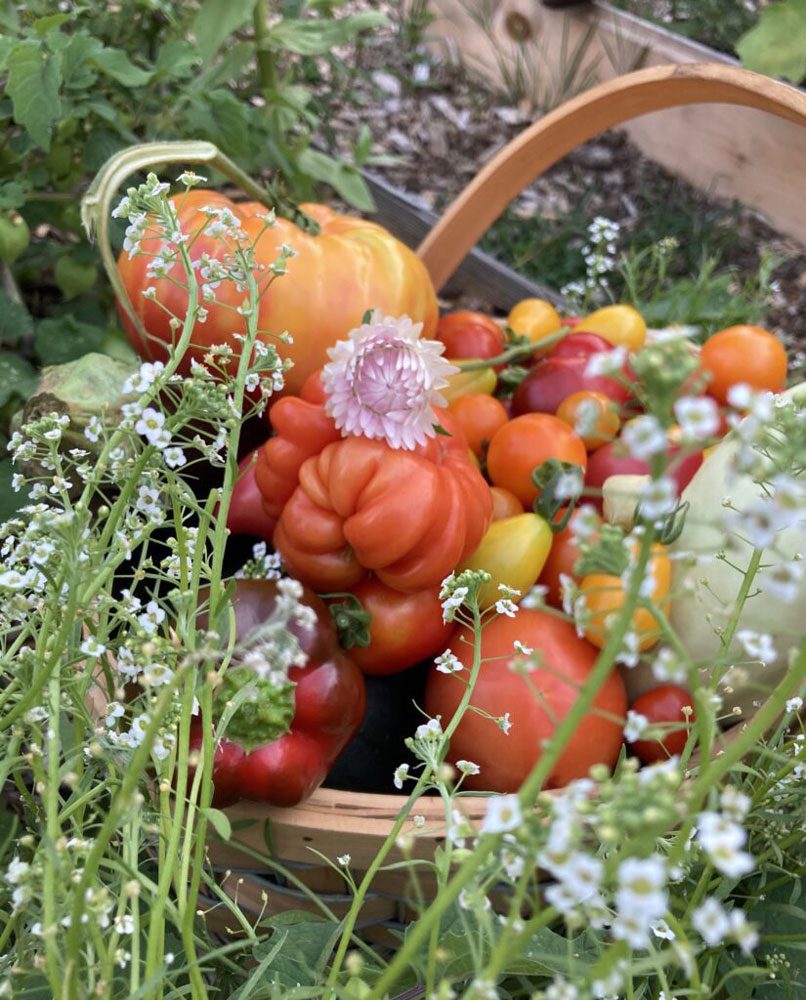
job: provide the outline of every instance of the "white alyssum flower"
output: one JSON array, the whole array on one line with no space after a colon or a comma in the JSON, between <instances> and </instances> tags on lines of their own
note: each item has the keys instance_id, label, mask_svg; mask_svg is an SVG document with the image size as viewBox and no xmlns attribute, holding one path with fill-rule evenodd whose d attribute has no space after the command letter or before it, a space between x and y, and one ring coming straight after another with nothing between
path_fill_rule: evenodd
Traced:
<instances>
[{"instance_id":1,"label":"white alyssum flower","mask_svg":"<svg viewBox=\"0 0 806 1000\"><path fill-rule=\"evenodd\" d=\"M495 795L490 798L481 828L482 833L501 833L508 832L518 829L523 820L519 799L514 793L506 795Z\"/></svg>"},{"instance_id":2,"label":"white alyssum flower","mask_svg":"<svg viewBox=\"0 0 806 1000\"><path fill-rule=\"evenodd\" d=\"M631 456L642 461L647 461L656 455L665 452L667 445L666 435L660 422L650 414L646 414L628 422L622 432L621 439Z\"/></svg>"},{"instance_id":3,"label":"white alyssum flower","mask_svg":"<svg viewBox=\"0 0 806 1000\"><path fill-rule=\"evenodd\" d=\"M667 682L678 684L685 684L688 679L688 672L684 663L670 647L663 647L656 654L651 667L654 678L663 683Z\"/></svg>"},{"instance_id":4,"label":"white alyssum flower","mask_svg":"<svg viewBox=\"0 0 806 1000\"><path fill-rule=\"evenodd\" d=\"M651 479L642 485L638 497L638 512L644 518L651 521L655 521L671 514L675 511L678 499L677 485L672 477L664 475L656 479Z\"/></svg>"},{"instance_id":5,"label":"white alyssum flower","mask_svg":"<svg viewBox=\"0 0 806 1000\"><path fill-rule=\"evenodd\" d=\"M713 437L718 433L720 425L720 419L718 407L714 400L706 396L696 397L679 397L674 404L674 412L681 430L683 440L692 443L700 443Z\"/></svg>"},{"instance_id":6,"label":"white alyssum flower","mask_svg":"<svg viewBox=\"0 0 806 1000\"><path fill-rule=\"evenodd\" d=\"M402 789L405 781L409 775L410 765L407 763L403 763L396 768L393 774L393 782L396 789Z\"/></svg>"},{"instance_id":7,"label":"white alyssum flower","mask_svg":"<svg viewBox=\"0 0 806 1000\"><path fill-rule=\"evenodd\" d=\"M106 646L100 642L93 636L89 636L81 643L80 648L81 652L88 656L95 657L101 656L106 650Z\"/></svg>"},{"instance_id":8,"label":"white alyssum flower","mask_svg":"<svg viewBox=\"0 0 806 1000\"><path fill-rule=\"evenodd\" d=\"M155 633L158 627L166 618L166 612L159 605L156 601L152 600L146 606L144 612L137 617L138 622L145 632L150 635Z\"/></svg>"},{"instance_id":9,"label":"white alyssum flower","mask_svg":"<svg viewBox=\"0 0 806 1000\"><path fill-rule=\"evenodd\" d=\"M654 855L647 858L629 858L621 863L618 870L618 886L615 898L617 917L612 928L614 938L624 940L634 948L648 948L651 923L665 915L668 908L668 896L665 889L667 875L665 863L661 857Z\"/></svg>"},{"instance_id":10,"label":"white alyssum flower","mask_svg":"<svg viewBox=\"0 0 806 1000\"><path fill-rule=\"evenodd\" d=\"M774 662L777 658L777 652L772 638L769 634L761 633L748 629L737 630L736 638L748 657L764 664Z\"/></svg>"},{"instance_id":11,"label":"white alyssum flower","mask_svg":"<svg viewBox=\"0 0 806 1000\"><path fill-rule=\"evenodd\" d=\"M722 944L729 934L731 929L728 915L718 900L714 897L707 897L700 906L695 909L692 914L692 925L709 947L715 947Z\"/></svg>"},{"instance_id":12,"label":"white alyssum flower","mask_svg":"<svg viewBox=\"0 0 806 1000\"><path fill-rule=\"evenodd\" d=\"M788 604L792 603L797 599L805 572L803 561L793 561L771 565L762 570L759 576L759 583L763 590L774 598Z\"/></svg>"},{"instance_id":13,"label":"white alyssum flower","mask_svg":"<svg viewBox=\"0 0 806 1000\"><path fill-rule=\"evenodd\" d=\"M696 839L707 855L712 864L722 873L733 878L737 878L752 871L755 866L754 858L743 849L747 839L746 830L738 823L726 816L712 811L704 811L697 817L697 830Z\"/></svg>"},{"instance_id":14,"label":"white alyssum flower","mask_svg":"<svg viewBox=\"0 0 806 1000\"><path fill-rule=\"evenodd\" d=\"M437 671L442 673L449 674L461 672L464 668L463 664L449 648L435 658L434 664Z\"/></svg>"},{"instance_id":15,"label":"white alyssum flower","mask_svg":"<svg viewBox=\"0 0 806 1000\"><path fill-rule=\"evenodd\" d=\"M480 773L480 769L479 765L471 761L462 759L456 761L456 766L459 771L466 776L477 775Z\"/></svg>"},{"instance_id":16,"label":"white alyssum flower","mask_svg":"<svg viewBox=\"0 0 806 1000\"><path fill-rule=\"evenodd\" d=\"M630 742L634 742L639 739L646 730L649 725L649 721L647 717L630 709L627 713L627 717L623 732L625 741Z\"/></svg>"},{"instance_id":17,"label":"white alyssum flower","mask_svg":"<svg viewBox=\"0 0 806 1000\"><path fill-rule=\"evenodd\" d=\"M619 346L610 351L602 351L591 355L586 365L585 372L586 377L610 376L622 373L627 359L627 350L623 347Z\"/></svg>"}]
</instances>

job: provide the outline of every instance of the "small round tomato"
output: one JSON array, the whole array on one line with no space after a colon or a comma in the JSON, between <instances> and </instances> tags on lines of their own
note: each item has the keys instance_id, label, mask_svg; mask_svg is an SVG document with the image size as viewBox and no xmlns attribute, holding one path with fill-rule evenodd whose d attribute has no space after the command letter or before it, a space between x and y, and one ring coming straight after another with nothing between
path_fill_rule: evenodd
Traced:
<instances>
[{"instance_id":1,"label":"small round tomato","mask_svg":"<svg viewBox=\"0 0 806 1000\"><path fill-rule=\"evenodd\" d=\"M612 623L627 600L627 590L622 577L607 573L590 573L581 580L580 589L589 615L584 629L586 638L597 647L603 648L610 634ZM664 546L659 543L654 543L647 571L652 581L651 600L663 610L668 604L668 595L671 579L671 563ZM652 647L660 639L661 632L658 620L649 608L637 607L633 613L629 630L636 634L638 649L643 651Z\"/></svg>"},{"instance_id":2,"label":"small round tomato","mask_svg":"<svg viewBox=\"0 0 806 1000\"><path fill-rule=\"evenodd\" d=\"M785 349L775 335L760 327L749 325L738 325L718 331L704 343L700 354L702 369L711 377L706 391L721 404L726 405L729 390L734 384L745 383L757 390L779 391L784 388L787 372L787 355Z\"/></svg>"},{"instance_id":3,"label":"small round tomato","mask_svg":"<svg viewBox=\"0 0 806 1000\"><path fill-rule=\"evenodd\" d=\"M598 392L584 390L570 395L560 404L556 415L579 434L588 451L592 451L613 440L618 433L620 426L619 410L617 404L607 396Z\"/></svg>"},{"instance_id":4,"label":"small round tomato","mask_svg":"<svg viewBox=\"0 0 806 1000\"><path fill-rule=\"evenodd\" d=\"M568 425L555 416L542 413L529 413L508 422L497 431L490 443L487 455L487 470L493 484L509 490L526 506L530 506L540 493L531 480L533 471L545 461L554 459L578 465L585 469L587 462L587 453L581 439Z\"/></svg>"},{"instance_id":5,"label":"small round tomato","mask_svg":"<svg viewBox=\"0 0 806 1000\"><path fill-rule=\"evenodd\" d=\"M514 333L520 336L524 336L532 343L537 343L561 329L564 323L553 305L547 301L536 298L530 298L521 301L514 306L507 319L507 324Z\"/></svg>"},{"instance_id":6,"label":"small round tomato","mask_svg":"<svg viewBox=\"0 0 806 1000\"><path fill-rule=\"evenodd\" d=\"M597 658L596 648L577 636L574 626L545 612L521 608L515 618L498 616L485 625L481 635L482 663L470 703L488 715L467 710L451 738L448 760L470 759L479 765L480 773L465 780L466 788L502 792L516 792L542 755L544 743L576 702ZM546 788L558 788L587 775L592 766L601 762L611 768L618 758L622 743L622 720L626 713L627 701L623 682L616 671L610 674L547 777ZM427 680L424 708L429 716L441 715L444 725L452 718L466 689L460 678L467 678L474 650L471 632L460 628L454 634L449 647L466 669L457 677L432 669ZM539 666L528 670L525 676L510 669L516 640L539 655ZM511 724L508 733L497 727L493 719L505 719Z\"/></svg>"},{"instance_id":7,"label":"small round tomato","mask_svg":"<svg viewBox=\"0 0 806 1000\"><path fill-rule=\"evenodd\" d=\"M492 319L480 313L464 311L446 315L440 319L437 327L436 338L445 344L445 357L453 359L481 359L497 357L505 350L505 337L503 332Z\"/></svg>"},{"instance_id":8,"label":"small round tomato","mask_svg":"<svg viewBox=\"0 0 806 1000\"><path fill-rule=\"evenodd\" d=\"M580 513L578 509L572 516L565 528L555 534L551 549L538 582L548 588L547 602L553 606L558 608L562 607L562 588L560 580L560 576L568 576L575 580L574 567L581 554L573 530L573 524Z\"/></svg>"},{"instance_id":9,"label":"small round tomato","mask_svg":"<svg viewBox=\"0 0 806 1000\"><path fill-rule=\"evenodd\" d=\"M575 333L567 335L551 348L545 357L551 358L569 358L582 357L589 358L591 355L612 349L612 344L597 334L591 333ZM570 321L566 320L566 325L570 325Z\"/></svg>"},{"instance_id":10,"label":"small round tomato","mask_svg":"<svg viewBox=\"0 0 806 1000\"><path fill-rule=\"evenodd\" d=\"M390 675L404 670L444 649L451 633L451 627L444 623L438 588L407 594L394 590L375 578L369 578L351 590L371 616L369 628L370 642L366 647L352 647L347 652L350 658L366 675Z\"/></svg>"},{"instance_id":11,"label":"small round tomato","mask_svg":"<svg viewBox=\"0 0 806 1000\"><path fill-rule=\"evenodd\" d=\"M448 408L467 438L469 447L479 457L498 429L508 421L508 415L505 407L498 399L490 395L481 393L471 393L460 397L451 402Z\"/></svg>"},{"instance_id":12,"label":"small round tomato","mask_svg":"<svg viewBox=\"0 0 806 1000\"><path fill-rule=\"evenodd\" d=\"M653 739L644 738L631 742L632 749L644 765L666 760L672 756L681 754L686 746L688 735L687 724L696 720L692 696L686 689L675 685L668 684L660 686L641 695L632 706L633 711L645 717L653 727L663 728L663 735Z\"/></svg>"},{"instance_id":13,"label":"small round tomato","mask_svg":"<svg viewBox=\"0 0 806 1000\"><path fill-rule=\"evenodd\" d=\"M598 334L614 346L622 346L633 352L639 351L645 344L647 328L644 319L636 309L626 304L614 304L600 309L581 319L576 328L581 332L589 332Z\"/></svg>"},{"instance_id":14,"label":"small round tomato","mask_svg":"<svg viewBox=\"0 0 806 1000\"><path fill-rule=\"evenodd\" d=\"M493 605L506 594L501 591L502 586L518 592L512 596L516 603L534 586L542 570L552 544L552 532L547 522L536 514L522 512L511 517L493 521L475 552L459 567L459 571L468 570L483 570L491 574L491 579L480 586L478 597L480 608L484 609Z\"/></svg>"},{"instance_id":15,"label":"small round tomato","mask_svg":"<svg viewBox=\"0 0 806 1000\"><path fill-rule=\"evenodd\" d=\"M513 409L516 414L542 412L555 414L562 403L568 396L581 391L593 391L601 393L621 405L629 398L629 389L614 378L586 375L588 356L579 355L566 357L547 357L533 366L518 387L513 397Z\"/></svg>"},{"instance_id":16,"label":"small round tomato","mask_svg":"<svg viewBox=\"0 0 806 1000\"><path fill-rule=\"evenodd\" d=\"M503 488L493 486L490 491L493 501L493 521L494 521L522 514L524 509L521 502L513 493Z\"/></svg>"}]
</instances>

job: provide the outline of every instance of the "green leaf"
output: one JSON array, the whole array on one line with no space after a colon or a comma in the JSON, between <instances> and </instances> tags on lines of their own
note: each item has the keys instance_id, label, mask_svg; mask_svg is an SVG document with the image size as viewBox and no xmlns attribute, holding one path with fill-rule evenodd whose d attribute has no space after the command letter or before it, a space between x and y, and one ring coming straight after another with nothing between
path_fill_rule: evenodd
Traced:
<instances>
[{"instance_id":1,"label":"green leaf","mask_svg":"<svg viewBox=\"0 0 806 1000\"><path fill-rule=\"evenodd\" d=\"M18 181L6 181L0 185L0 210L5 210L19 208L25 203L25 187Z\"/></svg>"},{"instance_id":2,"label":"green leaf","mask_svg":"<svg viewBox=\"0 0 806 1000\"><path fill-rule=\"evenodd\" d=\"M0 355L0 406L5 406L12 398L27 399L35 389L37 384L37 374L33 367L23 358L17 355L5 353Z\"/></svg>"},{"instance_id":3,"label":"green leaf","mask_svg":"<svg viewBox=\"0 0 806 1000\"><path fill-rule=\"evenodd\" d=\"M186 78L192 75L201 61L197 48L187 41L176 39L167 42L160 47L155 64L154 77L163 76L176 80Z\"/></svg>"},{"instance_id":4,"label":"green leaf","mask_svg":"<svg viewBox=\"0 0 806 1000\"><path fill-rule=\"evenodd\" d=\"M27 502L27 490L13 491L11 483L14 470L14 466L10 458L0 459L0 523L12 517L21 506Z\"/></svg>"},{"instance_id":5,"label":"green leaf","mask_svg":"<svg viewBox=\"0 0 806 1000\"><path fill-rule=\"evenodd\" d=\"M9 298L4 292L0 291L0 344L7 346L16 346L23 337L30 333L33 327L33 321L24 305Z\"/></svg>"},{"instance_id":6,"label":"green leaf","mask_svg":"<svg viewBox=\"0 0 806 1000\"><path fill-rule=\"evenodd\" d=\"M89 63L90 59L102 50L103 46L99 39L94 38L85 32L77 32L71 36L66 46L61 50L64 87L68 89L85 90L97 80L97 73Z\"/></svg>"},{"instance_id":7,"label":"green leaf","mask_svg":"<svg viewBox=\"0 0 806 1000\"><path fill-rule=\"evenodd\" d=\"M806 79L806 0L785 0L762 7L760 12L758 24L740 38L735 48L742 62L747 68L774 76L783 77L797 84Z\"/></svg>"},{"instance_id":8,"label":"green leaf","mask_svg":"<svg viewBox=\"0 0 806 1000\"><path fill-rule=\"evenodd\" d=\"M126 87L139 87L148 83L152 76L152 71L142 69L131 62L131 61L123 50L112 48L104 48L92 57L92 62L107 76L115 80Z\"/></svg>"},{"instance_id":9,"label":"green leaf","mask_svg":"<svg viewBox=\"0 0 806 1000\"><path fill-rule=\"evenodd\" d=\"M15 46L8 56L6 62L9 74L6 88L13 102L13 112L15 121L24 127L35 142L44 150L50 149L51 127L61 113L59 90L61 82L61 59L59 55L47 53L40 42L24 41Z\"/></svg>"},{"instance_id":10,"label":"green leaf","mask_svg":"<svg viewBox=\"0 0 806 1000\"><path fill-rule=\"evenodd\" d=\"M34 30L39 37L43 37L52 30L58 28L63 24L73 19L72 13L57 13L39 18L33 22Z\"/></svg>"},{"instance_id":11,"label":"green leaf","mask_svg":"<svg viewBox=\"0 0 806 1000\"><path fill-rule=\"evenodd\" d=\"M259 962L275 952L265 971L266 980L290 988L300 985L311 986L318 982L340 932L339 924L319 919L316 915L300 911L288 911L271 918L268 923L275 929L267 941L262 941L253 948L253 957ZM276 949L278 938L283 940L282 948Z\"/></svg>"},{"instance_id":12,"label":"green leaf","mask_svg":"<svg viewBox=\"0 0 806 1000\"><path fill-rule=\"evenodd\" d=\"M332 20L298 19L285 18L271 29L265 43L266 47L281 50L289 50L295 53L308 56L326 54L334 47L350 41L362 31L383 26L388 23L386 16L379 12L364 12Z\"/></svg>"},{"instance_id":13,"label":"green leaf","mask_svg":"<svg viewBox=\"0 0 806 1000\"><path fill-rule=\"evenodd\" d=\"M225 841L229 841L232 833L232 827L229 819L224 812L218 809L211 807L202 810L208 821L214 829L219 838Z\"/></svg>"},{"instance_id":14,"label":"green leaf","mask_svg":"<svg viewBox=\"0 0 806 1000\"><path fill-rule=\"evenodd\" d=\"M6 61L8 55L16 43L15 39L11 37L0 37L0 70L5 69Z\"/></svg>"},{"instance_id":15,"label":"green leaf","mask_svg":"<svg viewBox=\"0 0 806 1000\"><path fill-rule=\"evenodd\" d=\"M351 165L336 160L320 151L308 148L299 154L299 166L314 179L329 184L345 200L360 211L371 212L375 210L376 206L369 189L357 169Z\"/></svg>"},{"instance_id":16,"label":"green leaf","mask_svg":"<svg viewBox=\"0 0 806 1000\"><path fill-rule=\"evenodd\" d=\"M249 20L255 5L255 0L205 0L192 23L191 29L196 38L198 49L203 61L208 62L221 46L228 36L241 27Z\"/></svg>"},{"instance_id":17,"label":"green leaf","mask_svg":"<svg viewBox=\"0 0 806 1000\"><path fill-rule=\"evenodd\" d=\"M84 355L94 351L99 351L106 337L106 332L101 328L80 322L70 315L43 320L37 325L34 343L36 353L43 365L60 364L75 360Z\"/></svg>"}]
</instances>

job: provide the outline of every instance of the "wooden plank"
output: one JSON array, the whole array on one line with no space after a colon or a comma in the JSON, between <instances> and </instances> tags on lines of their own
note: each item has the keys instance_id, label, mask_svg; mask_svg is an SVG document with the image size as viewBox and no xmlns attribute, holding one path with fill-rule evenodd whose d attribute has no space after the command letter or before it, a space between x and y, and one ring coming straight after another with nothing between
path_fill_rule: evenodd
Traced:
<instances>
[{"instance_id":1,"label":"wooden plank","mask_svg":"<svg viewBox=\"0 0 806 1000\"><path fill-rule=\"evenodd\" d=\"M473 295L497 310L508 312L521 299L536 297L548 300L561 309L568 308L563 295L550 288L524 277L481 250L475 248L457 269L442 294L448 298L460 291ZM437 213L415 205L405 194L378 176L366 171L361 171L374 197L378 210L372 217L388 229L403 242L415 249L439 220Z\"/></svg>"},{"instance_id":2,"label":"wooden plank","mask_svg":"<svg viewBox=\"0 0 806 1000\"><path fill-rule=\"evenodd\" d=\"M731 66L739 65L728 56L596 0L592 4L560 10L546 8L537 0L496 0L489 35L471 18L462 0L434 0L438 17L428 30L434 47L459 54L494 82L500 84L502 64L514 67L519 53L528 55L532 92L536 98L555 87L567 69L571 54L593 26L595 30L580 67L579 79L590 73L601 83L638 67L709 62ZM806 129L756 110L715 104L668 109L642 117L626 126L626 131L642 152L675 174L715 196L738 200L761 213L776 229L806 244L806 200L803 196L803 181L806 164ZM514 23L530 37L520 51L510 32Z\"/></svg>"}]
</instances>

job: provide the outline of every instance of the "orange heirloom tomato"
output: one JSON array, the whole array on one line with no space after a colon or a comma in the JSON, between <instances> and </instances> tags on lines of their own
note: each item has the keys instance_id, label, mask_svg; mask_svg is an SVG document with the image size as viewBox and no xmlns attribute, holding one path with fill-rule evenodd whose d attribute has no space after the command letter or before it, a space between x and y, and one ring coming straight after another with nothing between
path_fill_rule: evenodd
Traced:
<instances>
[{"instance_id":1,"label":"orange heirloom tomato","mask_svg":"<svg viewBox=\"0 0 806 1000\"><path fill-rule=\"evenodd\" d=\"M409 593L434 587L476 549L492 519L492 500L489 487L471 458L464 435L444 410L437 417L450 436L438 435L413 451L393 449L384 441L352 436L330 443L319 453L307 459L299 468L299 484L283 508L274 536L274 544L290 574L320 592L353 589L371 570L382 582L395 589Z\"/></svg>"},{"instance_id":2,"label":"orange heirloom tomato","mask_svg":"<svg viewBox=\"0 0 806 1000\"><path fill-rule=\"evenodd\" d=\"M708 339L702 347L700 357L702 369L710 376L706 391L720 403L725 405L731 385L744 382L757 390L779 391L784 388L787 372L787 356L785 348L774 335L761 327L749 325L738 325L721 330Z\"/></svg>"},{"instance_id":3,"label":"orange heirloom tomato","mask_svg":"<svg viewBox=\"0 0 806 1000\"><path fill-rule=\"evenodd\" d=\"M588 332L597 334L615 346L622 346L632 352L638 351L644 346L647 330L645 321L639 312L630 305L617 304L604 307L581 319L575 327L579 332Z\"/></svg>"},{"instance_id":4,"label":"orange heirloom tomato","mask_svg":"<svg viewBox=\"0 0 806 1000\"><path fill-rule=\"evenodd\" d=\"M288 273L273 283L260 302L258 324L263 340L275 345L281 357L294 361L286 376L285 393L297 393L308 375L327 361L326 350L360 324L367 308L376 308L386 316L409 315L414 322L423 322L423 337L433 337L438 317L436 295L425 267L416 255L381 226L359 218L340 215L325 206L312 204L300 206L322 226L318 236L306 233L290 221L279 217L274 228L264 228L265 207L256 202L237 204L213 191L193 190L172 199L183 233L197 233L208 219L202 208L229 209L254 245L258 263L269 266L278 258L280 245L289 244L298 254L289 262ZM145 254L130 258L125 251L118 260L118 269L135 310L149 336L144 340L121 308L121 319L135 349L148 360L166 360L176 337L169 326L172 313L183 317L187 308L187 292L174 281L184 282L184 274L178 262L169 269L167 277L152 279L146 272L153 256L169 250L164 241L156 238L141 242ZM247 320L234 310L242 304L245 292L230 281L222 281L215 290L215 301L204 302L209 316L193 330L193 344L182 361L181 371L188 373L193 358L201 362L211 345L229 343L237 357ZM217 259L231 250L226 239L203 234L188 243L191 259L197 261L205 254ZM277 342L276 336L287 331L294 337L291 346ZM155 302L141 294L150 286L156 287Z\"/></svg>"},{"instance_id":5,"label":"orange heirloom tomato","mask_svg":"<svg viewBox=\"0 0 806 1000\"><path fill-rule=\"evenodd\" d=\"M520 336L525 336L531 343L536 343L557 332L562 328L563 322L553 305L545 300L534 298L529 298L521 301L514 306L507 319L507 324L514 333Z\"/></svg>"},{"instance_id":6,"label":"orange heirloom tomato","mask_svg":"<svg viewBox=\"0 0 806 1000\"><path fill-rule=\"evenodd\" d=\"M491 487L491 493L493 504L493 521L521 514L524 510L522 503L515 495L508 490L500 487Z\"/></svg>"},{"instance_id":7,"label":"orange heirloom tomato","mask_svg":"<svg viewBox=\"0 0 806 1000\"><path fill-rule=\"evenodd\" d=\"M585 629L585 637L596 646L603 648L609 636L612 622L626 601L627 593L623 580L619 576L603 573L591 573L582 579L580 587L589 616ZM652 579L651 599L664 611L668 604L668 595L671 578L671 564L664 546L658 542L652 545L652 551L647 570ZM639 607L634 611L629 629L637 635L639 650L644 651L652 647L660 638L661 632L658 620L648 608Z\"/></svg>"},{"instance_id":8,"label":"orange heirloom tomato","mask_svg":"<svg viewBox=\"0 0 806 1000\"><path fill-rule=\"evenodd\" d=\"M556 415L579 434L587 450L591 451L613 440L618 433L620 425L618 405L603 393L590 390L582 390L567 397L559 406Z\"/></svg>"},{"instance_id":9,"label":"orange heirloom tomato","mask_svg":"<svg viewBox=\"0 0 806 1000\"><path fill-rule=\"evenodd\" d=\"M503 487L517 496L524 506L530 507L540 492L532 483L532 472L546 460L555 459L579 465L584 470L587 464L587 452L581 439L567 424L555 416L543 413L528 413L511 420L498 430L490 443L487 455L488 474L494 485Z\"/></svg>"},{"instance_id":10,"label":"orange heirloom tomato","mask_svg":"<svg viewBox=\"0 0 806 1000\"><path fill-rule=\"evenodd\" d=\"M493 718L467 710L451 738L448 759L453 763L464 758L479 764L480 773L464 779L468 789L507 792L517 791L543 753L543 746L576 702L596 660L598 650L577 635L574 626L547 613L521 608L515 617L498 616L486 624L481 634L482 665L469 703ZM623 720L627 707L626 691L616 670L609 675L549 773L545 787L559 788L578 778L584 778L594 764L615 765L621 749ZM457 677L432 668L427 681L424 708L429 716L441 715L444 725L453 716L466 690L461 678L467 678L473 659L474 645L470 631L458 628L449 647L466 669ZM515 640L534 650L540 665L522 674L511 669ZM507 717L511 727L506 734L492 720Z\"/></svg>"},{"instance_id":11,"label":"orange heirloom tomato","mask_svg":"<svg viewBox=\"0 0 806 1000\"><path fill-rule=\"evenodd\" d=\"M481 393L472 393L460 397L451 402L448 409L456 422L464 432L471 450L479 457L482 453L484 446L489 443L496 431L508 421L508 414L503 404L493 396Z\"/></svg>"}]
</instances>

